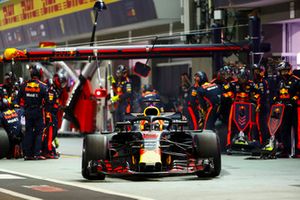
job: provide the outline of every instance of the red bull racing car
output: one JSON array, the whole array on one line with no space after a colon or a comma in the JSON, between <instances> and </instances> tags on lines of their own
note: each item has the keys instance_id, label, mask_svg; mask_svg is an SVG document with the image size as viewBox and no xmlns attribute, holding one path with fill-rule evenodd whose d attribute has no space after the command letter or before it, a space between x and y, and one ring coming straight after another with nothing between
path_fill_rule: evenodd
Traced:
<instances>
[{"instance_id":1,"label":"red bull racing car","mask_svg":"<svg viewBox=\"0 0 300 200\"><path fill-rule=\"evenodd\" d=\"M117 123L114 132L86 135L83 142L82 161L82 176L87 179L92 180L104 180L106 175L141 175L145 176L150 175L189 174L194 174L200 177L215 177L219 175L221 170L221 155L219 138L213 131L205 130L198 131L184 130L186 122L181 120L181 115L174 113L165 113L161 114L158 107L150 106L145 109L143 114L132 114L126 118L127 121Z\"/></svg>"}]
</instances>

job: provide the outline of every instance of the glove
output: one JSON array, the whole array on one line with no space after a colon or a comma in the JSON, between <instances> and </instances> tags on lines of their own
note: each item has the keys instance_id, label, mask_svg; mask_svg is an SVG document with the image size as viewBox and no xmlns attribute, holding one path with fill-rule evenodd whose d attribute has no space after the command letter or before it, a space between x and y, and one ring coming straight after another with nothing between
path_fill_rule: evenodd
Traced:
<instances>
[{"instance_id":1,"label":"glove","mask_svg":"<svg viewBox=\"0 0 300 200\"><path fill-rule=\"evenodd\" d=\"M298 96L294 96L292 99L293 101L297 101L299 99Z\"/></svg>"},{"instance_id":2,"label":"glove","mask_svg":"<svg viewBox=\"0 0 300 200\"><path fill-rule=\"evenodd\" d=\"M260 112L260 105L258 105L255 110L255 112Z\"/></svg>"},{"instance_id":3,"label":"glove","mask_svg":"<svg viewBox=\"0 0 300 200\"><path fill-rule=\"evenodd\" d=\"M107 79L113 84L116 83L116 82L113 76L110 75L110 77L109 75Z\"/></svg>"},{"instance_id":4,"label":"glove","mask_svg":"<svg viewBox=\"0 0 300 200\"><path fill-rule=\"evenodd\" d=\"M119 96L117 95L113 96L111 99L112 103L114 103L118 101L119 101Z\"/></svg>"},{"instance_id":5,"label":"glove","mask_svg":"<svg viewBox=\"0 0 300 200\"><path fill-rule=\"evenodd\" d=\"M53 140L53 142L55 147L58 148L59 148L59 141L57 137Z\"/></svg>"}]
</instances>

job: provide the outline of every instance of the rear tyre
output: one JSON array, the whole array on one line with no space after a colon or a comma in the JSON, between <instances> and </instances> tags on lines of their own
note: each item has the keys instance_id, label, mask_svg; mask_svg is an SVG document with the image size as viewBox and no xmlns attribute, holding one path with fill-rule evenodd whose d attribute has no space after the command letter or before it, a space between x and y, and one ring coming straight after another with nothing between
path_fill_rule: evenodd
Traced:
<instances>
[{"instance_id":1,"label":"rear tyre","mask_svg":"<svg viewBox=\"0 0 300 200\"><path fill-rule=\"evenodd\" d=\"M9 152L9 140L8 136L6 132L3 128L0 128L0 159L7 157L7 156Z\"/></svg>"},{"instance_id":2,"label":"rear tyre","mask_svg":"<svg viewBox=\"0 0 300 200\"><path fill-rule=\"evenodd\" d=\"M208 171L204 170L205 171L197 171L196 174L199 177L215 177L219 175L221 171L221 151L219 137L212 131L208 130L204 130L203 132L196 133L194 136L195 149L197 157L200 159L209 159L212 163L213 168Z\"/></svg>"},{"instance_id":3,"label":"rear tyre","mask_svg":"<svg viewBox=\"0 0 300 200\"><path fill-rule=\"evenodd\" d=\"M105 178L105 174L99 173L94 173L92 174L88 168L88 165L90 161L105 160L107 157L107 151L108 153L107 146L107 140L106 136L97 134L92 134L94 135L86 135L83 141L82 160L82 168L81 172L83 177L89 180L104 180Z\"/></svg>"}]
</instances>

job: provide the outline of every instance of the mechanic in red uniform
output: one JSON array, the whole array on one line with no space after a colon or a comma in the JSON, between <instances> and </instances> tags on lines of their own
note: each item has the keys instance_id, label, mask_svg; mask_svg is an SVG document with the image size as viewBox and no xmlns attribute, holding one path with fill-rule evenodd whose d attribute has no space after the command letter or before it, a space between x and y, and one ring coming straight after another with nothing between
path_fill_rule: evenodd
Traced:
<instances>
[{"instance_id":1,"label":"mechanic in red uniform","mask_svg":"<svg viewBox=\"0 0 300 200\"><path fill-rule=\"evenodd\" d=\"M114 103L116 103L115 118L116 122L123 121L124 119L125 114L127 114L131 112L131 107L133 100L132 88L132 84L131 80L128 75L128 68L123 65L119 65L116 74L116 80L114 84L113 85L115 96L112 97L111 100Z\"/></svg>"},{"instance_id":2,"label":"mechanic in red uniform","mask_svg":"<svg viewBox=\"0 0 300 200\"><path fill-rule=\"evenodd\" d=\"M276 136L279 142L283 143L283 149L279 157L287 158L291 153L291 130L294 126L295 138L295 153L294 157L300 158L300 126L299 122L300 110L300 99L299 101L300 93L300 82L299 78L293 75L291 70L292 68L288 62L284 61L278 64L278 68L280 79L278 87L277 95L273 99L275 103L281 103L285 105L285 108L282 123Z\"/></svg>"},{"instance_id":3,"label":"mechanic in red uniform","mask_svg":"<svg viewBox=\"0 0 300 200\"><path fill-rule=\"evenodd\" d=\"M241 68L238 73L237 78L237 80L230 82L230 84L225 88L225 92L223 94L225 98L230 98L233 102L237 101L242 102L248 102L257 105L257 100L259 97L259 95L255 87L254 83L250 80L249 79L249 72L246 68ZM232 126L233 118L232 120L233 114L233 106L231 106L231 111L230 111L228 127L227 142L227 146L230 146L233 138L234 136L232 133L238 132L235 130L233 130L234 126Z\"/></svg>"},{"instance_id":4,"label":"mechanic in red uniform","mask_svg":"<svg viewBox=\"0 0 300 200\"><path fill-rule=\"evenodd\" d=\"M197 93L200 104L201 110L203 110L205 114L205 118L204 122L203 129L214 130L215 128L215 123L219 115L219 111L221 100L222 91L221 90L216 83L209 83L208 80L206 73L202 71L198 71L200 72L196 72L200 75L200 80L201 86L197 88Z\"/></svg>"}]
</instances>

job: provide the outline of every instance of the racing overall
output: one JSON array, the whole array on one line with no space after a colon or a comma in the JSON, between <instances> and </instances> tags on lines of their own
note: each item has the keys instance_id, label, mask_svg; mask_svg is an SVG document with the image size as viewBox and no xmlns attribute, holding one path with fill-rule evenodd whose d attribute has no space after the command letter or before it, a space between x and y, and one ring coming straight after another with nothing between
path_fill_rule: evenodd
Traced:
<instances>
[{"instance_id":1,"label":"racing overall","mask_svg":"<svg viewBox=\"0 0 300 200\"><path fill-rule=\"evenodd\" d=\"M19 92L17 98L17 102L20 102L22 98L24 101L25 126L25 133L23 143L23 150L25 158L29 158L36 157L36 159L39 159L41 155L42 145L42 134L44 126L44 119L43 104L47 96L47 86L36 78L32 78L32 79L22 84Z\"/></svg>"},{"instance_id":2,"label":"racing overall","mask_svg":"<svg viewBox=\"0 0 300 200\"><path fill-rule=\"evenodd\" d=\"M196 82L189 90L187 100L187 113L188 123L189 129L194 130L198 130L199 128L200 112L199 114L200 108L200 104L198 96L198 88L200 87Z\"/></svg>"},{"instance_id":3,"label":"racing overall","mask_svg":"<svg viewBox=\"0 0 300 200\"><path fill-rule=\"evenodd\" d=\"M282 154L285 156L291 154L291 133L292 127L294 127L295 139L295 154L298 155L300 154L300 138L299 133L300 135L299 114L299 108L300 104L299 100L300 86L300 82L299 78L293 75L289 75L289 77L285 79L283 77L279 82L277 95L274 99L274 103L281 103L285 105L285 108L281 125L276 135L276 139L281 143L283 143L283 150Z\"/></svg>"},{"instance_id":4,"label":"racing overall","mask_svg":"<svg viewBox=\"0 0 300 200\"><path fill-rule=\"evenodd\" d=\"M266 79L262 78L260 79L258 79L254 80L255 86L256 89L259 94L260 97L257 102L256 122L257 128L258 133L259 131L260 139L260 143L264 145L269 137L269 131L267 125L268 121L268 117L270 109L270 103L269 94L270 94L268 82Z\"/></svg>"},{"instance_id":5,"label":"racing overall","mask_svg":"<svg viewBox=\"0 0 300 200\"><path fill-rule=\"evenodd\" d=\"M0 114L0 122L2 127L4 128L8 135L10 147L9 148L9 152L7 158L18 158L22 157L21 143L23 136L21 129L21 117L23 114L21 109L13 109L5 108Z\"/></svg>"},{"instance_id":6,"label":"racing overall","mask_svg":"<svg viewBox=\"0 0 300 200\"><path fill-rule=\"evenodd\" d=\"M229 98L225 98L222 94L221 99L221 102L219 112L219 118L223 123L227 125L228 124L228 120L230 112L230 110L232 102ZM217 84L220 89L222 93L223 94L227 89L228 91L229 83L234 80L232 77L227 78L229 79L224 79L216 78L211 81L211 83L213 83Z\"/></svg>"},{"instance_id":7,"label":"racing overall","mask_svg":"<svg viewBox=\"0 0 300 200\"><path fill-rule=\"evenodd\" d=\"M43 155L47 158L55 158L56 154L56 150L52 143L55 138L56 138L58 129L58 123L57 114L60 106L59 101L61 90L56 87L52 84L49 88L48 93L48 97L45 106L45 125L44 132L43 145L44 143L43 150Z\"/></svg>"},{"instance_id":8,"label":"racing overall","mask_svg":"<svg viewBox=\"0 0 300 200\"><path fill-rule=\"evenodd\" d=\"M219 87L215 84L206 82L198 88L198 96L201 108L205 111L205 119L203 128L206 129L210 130L214 130L215 128L215 123L217 119L218 118L222 92Z\"/></svg>"},{"instance_id":9,"label":"racing overall","mask_svg":"<svg viewBox=\"0 0 300 200\"><path fill-rule=\"evenodd\" d=\"M187 115L186 110L185 108L184 110L184 106L187 105L187 100L189 89L191 86L191 84L187 74L182 74L181 76L181 80L179 90L179 112L183 112L181 113L185 116Z\"/></svg>"},{"instance_id":10,"label":"racing overall","mask_svg":"<svg viewBox=\"0 0 300 200\"><path fill-rule=\"evenodd\" d=\"M256 104L259 96L253 82L249 80L247 82L243 83L239 83L239 82L240 81L236 80L230 83L230 84L226 86L225 91L223 94L225 98L230 98L235 102L252 103ZM232 140L237 132L236 128L233 125L233 112L234 108L232 104L229 117L228 129L227 140L227 146L231 146ZM248 131L248 137L251 141L252 137L252 133L251 132L253 125L255 122L253 115L254 109L253 110L251 105L251 112L246 114L250 115L250 127Z\"/></svg>"},{"instance_id":11,"label":"racing overall","mask_svg":"<svg viewBox=\"0 0 300 200\"><path fill-rule=\"evenodd\" d=\"M115 85L114 84L114 89L116 94L119 98L116 109L115 114L115 118L116 122L123 121L124 119L125 114L127 114L131 112L131 106L133 101L132 90L132 84L130 79L128 78L130 77L123 77L125 78L121 78L121 80L117 81Z\"/></svg>"}]
</instances>

